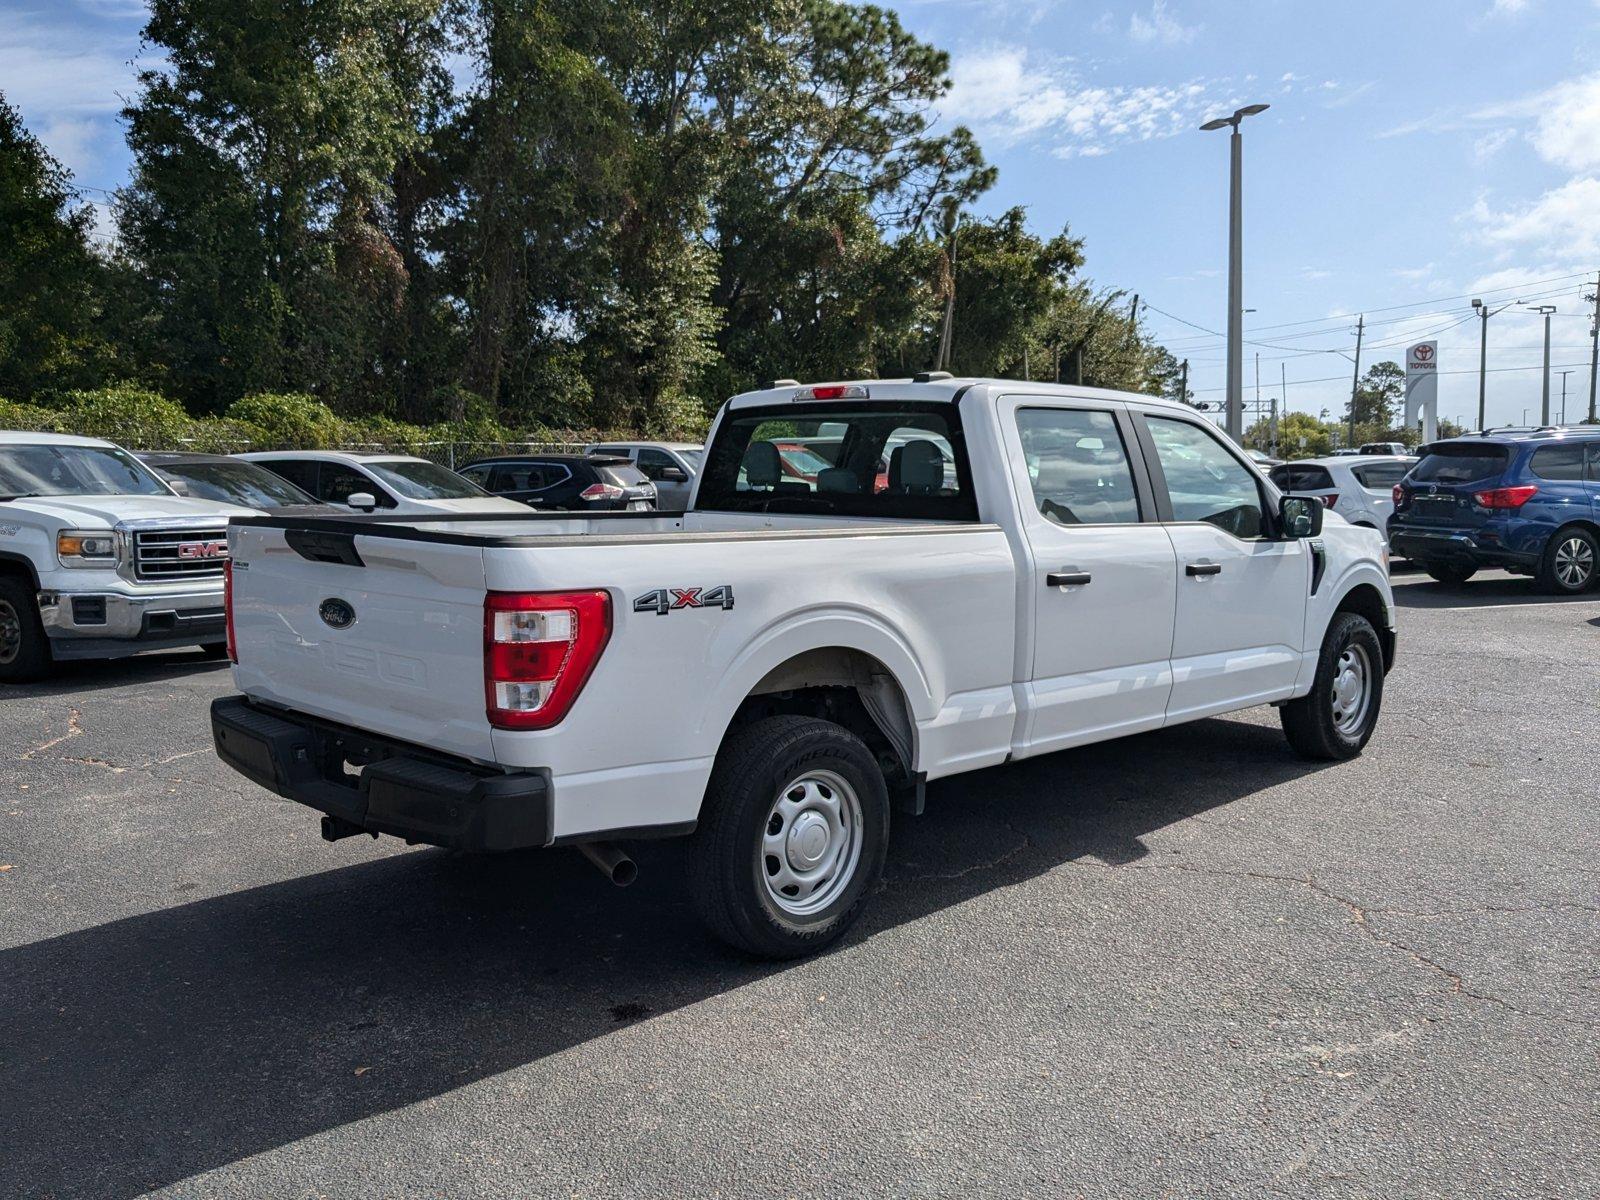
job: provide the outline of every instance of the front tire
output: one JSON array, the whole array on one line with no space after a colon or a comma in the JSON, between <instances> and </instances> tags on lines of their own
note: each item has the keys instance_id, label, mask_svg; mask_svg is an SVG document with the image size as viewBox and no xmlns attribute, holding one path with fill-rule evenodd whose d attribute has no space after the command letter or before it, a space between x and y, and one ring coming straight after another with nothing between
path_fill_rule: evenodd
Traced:
<instances>
[{"instance_id":1,"label":"front tire","mask_svg":"<svg viewBox=\"0 0 1600 1200\"><path fill-rule=\"evenodd\" d=\"M1537 572L1537 584L1543 592L1555 595L1575 595L1588 589L1595 582L1597 565L1600 561L1600 545L1592 533L1580 527L1574 526L1558 530L1547 545Z\"/></svg>"},{"instance_id":2,"label":"front tire","mask_svg":"<svg viewBox=\"0 0 1600 1200\"><path fill-rule=\"evenodd\" d=\"M789 959L814 953L838 939L860 915L884 866L891 813L885 779L872 753L859 737L837 724L806 716L784 715L763 719L732 734L719 753L691 849L690 885L697 912L715 934L738 949L766 958Z\"/></svg>"},{"instance_id":3,"label":"front tire","mask_svg":"<svg viewBox=\"0 0 1600 1200\"><path fill-rule=\"evenodd\" d=\"M45 674L53 661L48 640L39 617L35 595L26 583L14 577L0 577L0 683L22 683L36 680Z\"/></svg>"},{"instance_id":4,"label":"front tire","mask_svg":"<svg viewBox=\"0 0 1600 1200\"><path fill-rule=\"evenodd\" d=\"M1312 689L1307 696L1284 704L1279 710L1283 729L1292 748L1303 757L1315 760L1346 760L1359 755L1373 732L1381 707L1384 679L1384 663L1381 645L1373 626L1363 617L1352 612L1336 613L1325 636Z\"/></svg>"}]
</instances>

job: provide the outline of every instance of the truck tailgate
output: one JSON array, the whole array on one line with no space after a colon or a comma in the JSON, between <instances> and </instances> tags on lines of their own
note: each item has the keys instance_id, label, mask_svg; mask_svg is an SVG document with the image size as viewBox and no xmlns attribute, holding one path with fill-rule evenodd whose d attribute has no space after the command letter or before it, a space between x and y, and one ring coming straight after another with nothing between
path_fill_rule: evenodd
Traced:
<instances>
[{"instance_id":1,"label":"truck tailgate","mask_svg":"<svg viewBox=\"0 0 1600 1200\"><path fill-rule=\"evenodd\" d=\"M238 655L235 679L249 697L482 761L492 759L490 728L485 713L483 655L485 580L482 549L472 545L356 535L319 544L298 530L236 524L231 528L233 629Z\"/></svg>"}]
</instances>

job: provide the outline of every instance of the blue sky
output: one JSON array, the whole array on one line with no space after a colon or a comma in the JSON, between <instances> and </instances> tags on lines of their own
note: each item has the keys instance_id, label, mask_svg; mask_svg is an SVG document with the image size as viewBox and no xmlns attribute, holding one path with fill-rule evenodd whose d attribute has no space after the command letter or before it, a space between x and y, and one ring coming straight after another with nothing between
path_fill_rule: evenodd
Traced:
<instances>
[{"instance_id":1,"label":"blue sky","mask_svg":"<svg viewBox=\"0 0 1600 1200\"><path fill-rule=\"evenodd\" d=\"M1141 294L1149 327L1191 363L1191 384L1204 400L1222 395L1222 339L1203 331L1224 328L1227 137L1195 126L1244 102L1270 102L1272 109L1246 123L1246 296L1247 348L1246 397L1253 393L1253 353L1261 352L1262 396L1277 395L1281 369L1291 409L1339 411L1347 395L1355 313L1369 314L1367 361L1398 356L1407 340L1439 331L1441 413L1475 413L1478 326L1466 297L1555 303L1552 362L1569 365L1569 417L1588 396L1588 323L1578 275L1600 270L1600 0L1354 0L1341 4L1284 0L1139 0L1135 4L1028 0L906 0L895 6L911 30L951 53L954 84L941 118L971 124L1001 176L983 209L1024 205L1042 233L1068 225L1087 241L1088 271L1098 282ZM143 5L136 0L0 0L0 88L86 189L112 189L126 180L127 156L116 113L131 90ZM1498 424L1538 415L1541 324L1514 307L1490 321L1490 368L1490 373L1489 418Z\"/></svg>"}]
</instances>

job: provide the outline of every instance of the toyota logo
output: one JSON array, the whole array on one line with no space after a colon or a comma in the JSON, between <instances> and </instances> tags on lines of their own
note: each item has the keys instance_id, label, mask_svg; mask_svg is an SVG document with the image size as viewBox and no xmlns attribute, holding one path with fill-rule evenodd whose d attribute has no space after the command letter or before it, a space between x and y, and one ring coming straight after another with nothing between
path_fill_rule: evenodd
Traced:
<instances>
[{"instance_id":1,"label":"toyota logo","mask_svg":"<svg viewBox=\"0 0 1600 1200\"><path fill-rule=\"evenodd\" d=\"M1433 346L1429 344L1420 344L1413 347L1413 357L1419 362L1425 363L1429 361L1433 358L1435 351Z\"/></svg>"},{"instance_id":2,"label":"toyota logo","mask_svg":"<svg viewBox=\"0 0 1600 1200\"><path fill-rule=\"evenodd\" d=\"M349 603L339 598L327 598L321 602L318 612L320 619L328 626L335 629L345 629L353 625L356 619L355 611Z\"/></svg>"}]
</instances>

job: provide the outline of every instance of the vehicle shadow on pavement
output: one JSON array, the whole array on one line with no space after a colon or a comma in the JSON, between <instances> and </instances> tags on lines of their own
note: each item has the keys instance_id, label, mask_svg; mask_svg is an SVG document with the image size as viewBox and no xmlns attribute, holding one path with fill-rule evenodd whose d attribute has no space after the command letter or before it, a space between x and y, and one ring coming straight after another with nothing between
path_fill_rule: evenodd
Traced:
<instances>
[{"instance_id":1,"label":"vehicle shadow on pavement","mask_svg":"<svg viewBox=\"0 0 1600 1200\"><path fill-rule=\"evenodd\" d=\"M0 700L69 695L85 691L140 684L192 675L202 676L229 668L227 658L211 659L192 649L141 654L119 659L83 659L58 662L52 665L46 678L30 684L0 684Z\"/></svg>"},{"instance_id":2,"label":"vehicle shadow on pavement","mask_svg":"<svg viewBox=\"0 0 1600 1200\"><path fill-rule=\"evenodd\" d=\"M0 953L1 1194L129 1197L346 1124L443 1094L790 968L738 957L701 933L680 887L681 842L639 845L640 883L625 891L611 888L574 852L540 852L478 859L425 849L186 903ZM1274 724L1210 720L933 784L923 818L898 818L887 876L867 917L845 946L1085 857L1115 867L1146 855L1144 836L1185 818L1243 799L1318 769L1293 757Z\"/></svg>"},{"instance_id":3,"label":"vehicle shadow on pavement","mask_svg":"<svg viewBox=\"0 0 1600 1200\"><path fill-rule=\"evenodd\" d=\"M1424 577L1417 581L1395 581L1393 589L1396 605L1405 608L1462 608L1516 605L1557 605L1600 601L1600 592L1591 591L1572 596L1557 596L1541 592L1532 578L1507 576L1474 580L1458 585L1444 585L1433 582Z\"/></svg>"}]
</instances>

